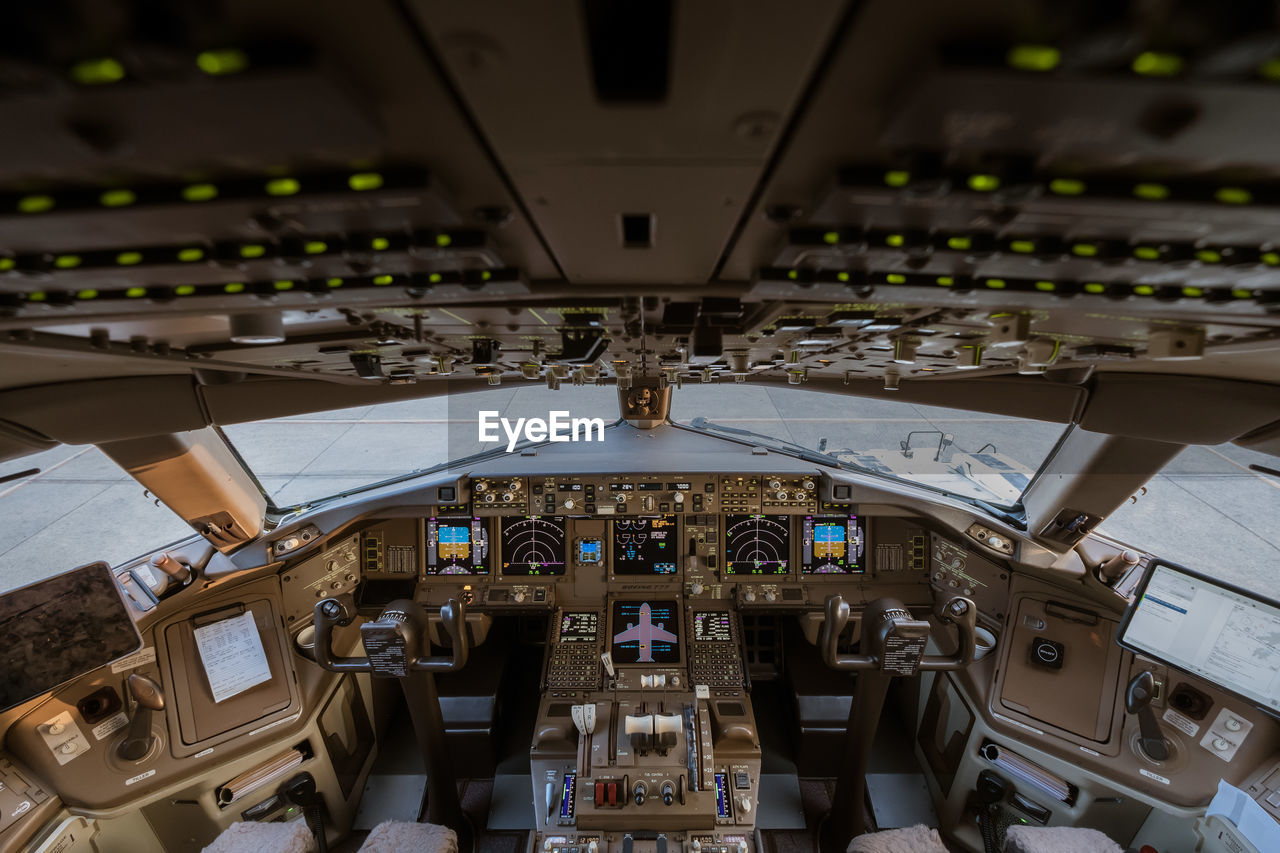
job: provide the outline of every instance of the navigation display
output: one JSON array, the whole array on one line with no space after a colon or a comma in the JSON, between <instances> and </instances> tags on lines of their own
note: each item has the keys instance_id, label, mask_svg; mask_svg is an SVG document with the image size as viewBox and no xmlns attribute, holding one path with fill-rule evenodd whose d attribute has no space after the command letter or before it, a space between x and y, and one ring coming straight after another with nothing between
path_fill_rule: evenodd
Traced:
<instances>
[{"instance_id":1,"label":"navigation display","mask_svg":"<svg viewBox=\"0 0 1280 853\"><path fill-rule=\"evenodd\" d=\"M559 629L559 642L566 643L594 642L597 638L599 623L599 614L593 611L569 612L562 612Z\"/></svg>"},{"instance_id":2,"label":"navigation display","mask_svg":"<svg viewBox=\"0 0 1280 853\"><path fill-rule=\"evenodd\" d=\"M1121 645L1210 681L1247 700L1274 711L1280 708L1280 604L1259 598L1175 566L1156 561L1143 582L1121 628Z\"/></svg>"},{"instance_id":3,"label":"navigation display","mask_svg":"<svg viewBox=\"0 0 1280 853\"><path fill-rule=\"evenodd\" d=\"M730 621L730 613L726 611L696 611L693 615L693 633L692 638L694 642L732 642L732 635Z\"/></svg>"},{"instance_id":4,"label":"navigation display","mask_svg":"<svg viewBox=\"0 0 1280 853\"><path fill-rule=\"evenodd\" d=\"M489 546L488 533L484 520L477 518L432 518L427 519L426 563L425 575L482 575L488 573L488 556Z\"/></svg>"},{"instance_id":5,"label":"navigation display","mask_svg":"<svg viewBox=\"0 0 1280 853\"><path fill-rule=\"evenodd\" d=\"M612 605L610 625L612 661L617 665L640 664L675 664L681 662L678 611L676 601L615 601Z\"/></svg>"},{"instance_id":6,"label":"navigation display","mask_svg":"<svg viewBox=\"0 0 1280 853\"><path fill-rule=\"evenodd\" d=\"M565 518L561 516L505 516L500 519L502 572L506 576L560 576L565 573L566 547Z\"/></svg>"},{"instance_id":7,"label":"navigation display","mask_svg":"<svg viewBox=\"0 0 1280 853\"><path fill-rule=\"evenodd\" d=\"M726 575L785 575L789 573L790 550L790 517L783 515L727 515L726 520L725 571Z\"/></svg>"},{"instance_id":8,"label":"navigation display","mask_svg":"<svg viewBox=\"0 0 1280 853\"><path fill-rule=\"evenodd\" d=\"M674 514L654 517L626 519L620 518L613 520L613 574L618 575L670 575L676 573L678 564L677 547L678 542L677 523Z\"/></svg>"},{"instance_id":9,"label":"navigation display","mask_svg":"<svg viewBox=\"0 0 1280 853\"><path fill-rule=\"evenodd\" d=\"M801 574L851 574L864 572L863 559L866 545L865 522L853 515L805 516L803 523L801 543Z\"/></svg>"}]
</instances>

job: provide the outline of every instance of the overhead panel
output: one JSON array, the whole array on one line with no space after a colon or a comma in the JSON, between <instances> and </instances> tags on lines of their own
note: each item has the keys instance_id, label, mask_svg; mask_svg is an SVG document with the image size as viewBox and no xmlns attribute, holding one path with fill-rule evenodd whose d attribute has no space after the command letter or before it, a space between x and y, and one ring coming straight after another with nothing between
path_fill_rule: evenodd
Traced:
<instances>
[{"instance_id":1,"label":"overhead panel","mask_svg":"<svg viewBox=\"0 0 1280 853\"><path fill-rule=\"evenodd\" d=\"M651 62L640 62L631 88L617 81L617 67L596 67L609 61L610 28L592 18L599 4L571 2L528 4L497 17L481 5L421 0L412 6L497 156L511 176L569 279L575 283L700 283L707 279L821 56L843 4L835 2L795 4L724 2L670 4L669 69L663 82ZM620 215L648 213L654 225L652 246L640 250L623 240ZM643 44L653 42L657 23L636 23Z\"/></svg>"}]
</instances>

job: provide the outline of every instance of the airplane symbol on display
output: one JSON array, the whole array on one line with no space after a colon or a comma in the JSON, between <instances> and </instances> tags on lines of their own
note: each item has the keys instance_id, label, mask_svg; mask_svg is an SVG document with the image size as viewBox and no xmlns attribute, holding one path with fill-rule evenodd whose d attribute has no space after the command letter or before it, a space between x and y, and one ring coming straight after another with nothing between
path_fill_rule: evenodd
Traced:
<instances>
[{"instance_id":1,"label":"airplane symbol on display","mask_svg":"<svg viewBox=\"0 0 1280 853\"><path fill-rule=\"evenodd\" d=\"M652 644L655 640L664 642L677 643L679 638L674 634L664 629L664 623L659 622L655 625L652 621L652 613L650 604L646 602L641 604L639 611L640 624L628 623L626 630L618 634L613 638L615 643L638 641L639 652L637 663L654 662L652 655Z\"/></svg>"}]
</instances>

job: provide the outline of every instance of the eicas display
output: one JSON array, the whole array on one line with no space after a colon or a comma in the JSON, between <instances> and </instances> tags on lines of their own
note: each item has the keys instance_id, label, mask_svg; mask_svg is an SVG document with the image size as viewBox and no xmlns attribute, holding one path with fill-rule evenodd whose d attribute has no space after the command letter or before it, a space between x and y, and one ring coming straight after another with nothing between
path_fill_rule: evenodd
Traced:
<instances>
[{"instance_id":1,"label":"eicas display","mask_svg":"<svg viewBox=\"0 0 1280 853\"><path fill-rule=\"evenodd\" d=\"M617 519L613 520L613 574L620 575L676 574L677 569L677 523L673 514L649 518Z\"/></svg>"}]
</instances>

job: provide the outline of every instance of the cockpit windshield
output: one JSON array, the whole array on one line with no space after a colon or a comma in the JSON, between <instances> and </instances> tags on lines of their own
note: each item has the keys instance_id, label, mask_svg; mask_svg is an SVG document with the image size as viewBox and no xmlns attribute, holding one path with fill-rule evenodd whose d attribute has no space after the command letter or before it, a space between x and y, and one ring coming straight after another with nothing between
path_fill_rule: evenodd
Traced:
<instances>
[{"instance_id":1,"label":"cockpit windshield","mask_svg":"<svg viewBox=\"0 0 1280 853\"><path fill-rule=\"evenodd\" d=\"M736 435L781 449L817 457L863 472L909 481L935 490L1007 508L1016 506L1042 463L1049 457L1066 428L1064 424L910 403L902 400L856 397L833 393L736 386L699 387L697 394L675 393L670 418L679 424L724 435Z\"/></svg>"}]
</instances>

